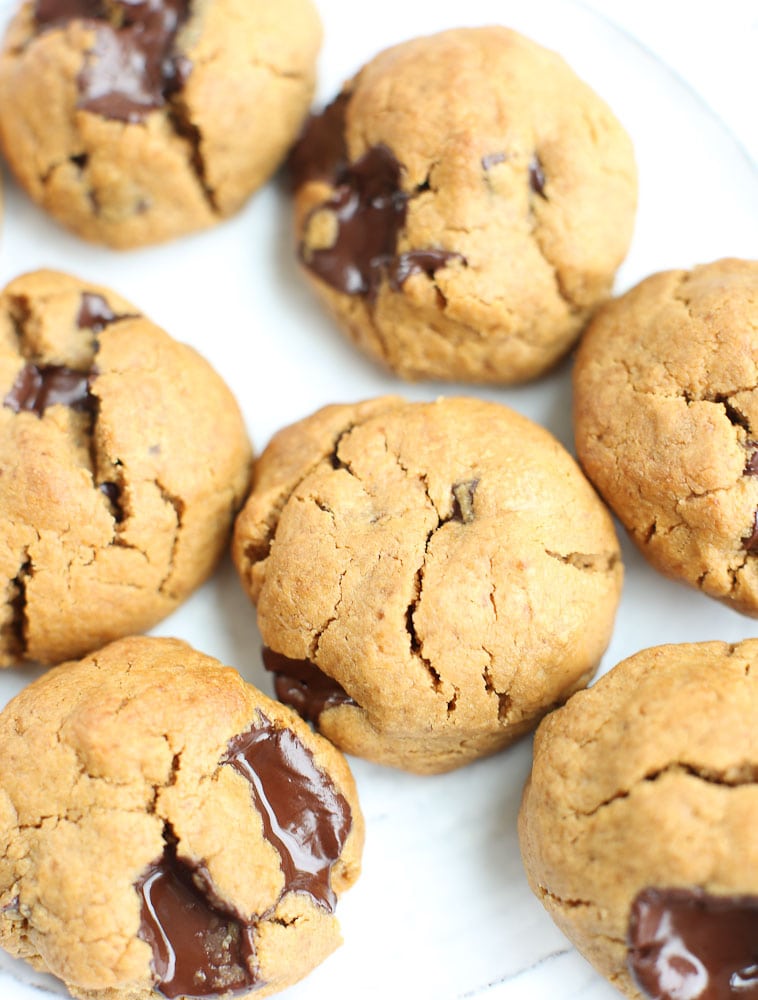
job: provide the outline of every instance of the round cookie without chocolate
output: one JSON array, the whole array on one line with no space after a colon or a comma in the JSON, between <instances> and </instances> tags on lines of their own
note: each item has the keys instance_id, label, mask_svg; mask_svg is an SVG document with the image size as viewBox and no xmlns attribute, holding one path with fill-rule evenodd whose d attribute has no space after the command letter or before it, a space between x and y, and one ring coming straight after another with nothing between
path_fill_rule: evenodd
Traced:
<instances>
[{"instance_id":1,"label":"round cookie without chocolate","mask_svg":"<svg viewBox=\"0 0 758 1000\"><path fill-rule=\"evenodd\" d=\"M470 399L443 399L431 404L413 404L388 396L359 404L331 406L277 434L258 461L252 493L236 524L233 552L244 584L257 606L266 664L277 676L277 693L315 721L320 731L344 750L416 772L443 772L505 746L533 727L544 713L589 680L609 640L623 572L611 519L569 455L544 429L502 406Z\"/></svg>"},{"instance_id":2,"label":"round cookie without chocolate","mask_svg":"<svg viewBox=\"0 0 758 1000\"><path fill-rule=\"evenodd\" d=\"M113 292L55 272L37 272L14 280L0 298L0 666L28 658L50 663L83 654L115 638L147 629L169 613L210 574L227 543L233 518L247 490L251 456L241 412L225 383L193 349L176 342Z\"/></svg>"},{"instance_id":3,"label":"round cookie without chocolate","mask_svg":"<svg viewBox=\"0 0 758 1000\"><path fill-rule=\"evenodd\" d=\"M577 77L559 56L502 27L455 30L410 41L382 52L345 85L339 97L320 116L309 121L291 157L300 257L316 291L359 347L404 377L507 383L533 378L548 369L568 350L592 311L607 295L630 242L636 202L636 174L630 140L605 104Z\"/></svg>"},{"instance_id":4,"label":"round cookie without chocolate","mask_svg":"<svg viewBox=\"0 0 758 1000\"><path fill-rule=\"evenodd\" d=\"M266 997L300 979L341 943L334 913L337 897L358 878L364 825L345 758L291 712L243 682L237 673L177 640L134 638L117 641L82 661L64 664L23 690L0 715L0 945L64 980L73 995L91 1000L152 1000L156 997Z\"/></svg>"},{"instance_id":5,"label":"round cookie without chocolate","mask_svg":"<svg viewBox=\"0 0 758 1000\"><path fill-rule=\"evenodd\" d=\"M758 931L758 852L754 833L758 818L758 640L748 640L733 646L717 642L663 646L643 651L626 660L542 722L535 738L533 771L524 793L519 821L522 855L531 887L561 929L605 976L628 997L670 1000L756 996L755 942Z\"/></svg>"},{"instance_id":6,"label":"round cookie without chocolate","mask_svg":"<svg viewBox=\"0 0 758 1000\"><path fill-rule=\"evenodd\" d=\"M601 310L588 329L577 355L574 380L576 450L584 468L648 560L661 571L685 582L749 615L758 616L758 315L758 262L728 259L686 270L655 274Z\"/></svg>"},{"instance_id":7,"label":"round cookie without chocolate","mask_svg":"<svg viewBox=\"0 0 758 1000\"><path fill-rule=\"evenodd\" d=\"M61 223L87 239L122 249L157 242L210 226L233 213L273 172L296 135L311 101L321 28L311 0L202 0L26 0L9 29L0 63L0 141L12 170L29 195Z\"/></svg>"}]
</instances>

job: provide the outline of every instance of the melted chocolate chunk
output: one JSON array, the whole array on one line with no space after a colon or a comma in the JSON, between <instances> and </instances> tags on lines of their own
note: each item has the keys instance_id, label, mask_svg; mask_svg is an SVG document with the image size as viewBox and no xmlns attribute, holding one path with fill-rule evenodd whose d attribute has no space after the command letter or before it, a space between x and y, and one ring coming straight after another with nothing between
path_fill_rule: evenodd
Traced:
<instances>
[{"instance_id":1,"label":"melted chocolate chunk","mask_svg":"<svg viewBox=\"0 0 758 1000\"><path fill-rule=\"evenodd\" d=\"M752 440L746 440L746 447L751 450L752 453L748 459L744 470L743 475L753 476L758 474L758 441Z\"/></svg>"},{"instance_id":2,"label":"melted chocolate chunk","mask_svg":"<svg viewBox=\"0 0 758 1000\"><path fill-rule=\"evenodd\" d=\"M541 162L536 153L532 158L529 165L529 181L532 191L541 197L546 198L544 191L546 180Z\"/></svg>"},{"instance_id":3,"label":"melted chocolate chunk","mask_svg":"<svg viewBox=\"0 0 758 1000\"><path fill-rule=\"evenodd\" d=\"M452 260L457 260L466 265L466 258L455 252L443 250L428 249L407 251L389 259L387 266L388 277L391 288L395 291L401 290L403 284L413 273L424 273L431 279L438 269L445 267Z\"/></svg>"},{"instance_id":4,"label":"melted chocolate chunk","mask_svg":"<svg viewBox=\"0 0 758 1000\"><path fill-rule=\"evenodd\" d=\"M498 152L486 155L481 160L482 168L486 171L499 164L505 161L507 157L504 152Z\"/></svg>"},{"instance_id":5,"label":"melted chocolate chunk","mask_svg":"<svg viewBox=\"0 0 758 1000\"><path fill-rule=\"evenodd\" d=\"M408 195L400 190L400 164L386 146L378 145L370 149L355 163L342 169L337 179L337 188L333 196L315 210L333 212L337 228L335 240L331 247L313 250L306 257L301 245L301 259L321 279L339 291L351 295L367 295L372 299L377 292L384 266L394 256L398 235L405 223Z\"/></svg>"},{"instance_id":6,"label":"melted chocolate chunk","mask_svg":"<svg viewBox=\"0 0 758 1000\"><path fill-rule=\"evenodd\" d=\"M162 107L171 95L183 85L191 70L190 61L173 53L174 41L189 12L189 0L114 0L113 5L118 18L118 27L109 20L109 8L100 0L36 0L35 16L38 26L58 25L74 19L91 20L95 36L94 46L78 79L80 98L77 106L111 119L133 122L141 121L149 111Z\"/></svg>"},{"instance_id":7,"label":"melted chocolate chunk","mask_svg":"<svg viewBox=\"0 0 758 1000\"><path fill-rule=\"evenodd\" d=\"M330 912L334 910L336 898L330 884L330 870L339 857L351 827L352 818L349 805L326 774L316 766L313 756L290 729L275 727L262 718L264 724L230 740L228 753L223 762L230 765L249 781L254 802L263 820L264 835L279 853L285 883L283 892L297 891L309 893L315 901Z\"/></svg>"},{"instance_id":8,"label":"melted chocolate chunk","mask_svg":"<svg viewBox=\"0 0 758 1000\"><path fill-rule=\"evenodd\" d=\"M253 928L230 911L226 911L208 899L209 875L201 865L193 868L177 859L175 846L169 842L161 859L149 867L136 884L141 900L141 923L139 936L149 944L153 953L153 970L156 977L155 989L167 997L207 997L243 993L260 984L255 959Z\"/></svg>"},{"instance_id":9,"label":"melted chocolate chunk","mask_svg":"<svg viewBox=\"0 0 758 1000\"><path fill-rule=\"evenodd\" d=\"M750 553L758 552L758 510L755 511L754 518L754 524L750 535L742 537L741 541L743 549Z\"/></svg>"},{"instance_id":10,"label":"melted chocolate chunk","mask_svg":"<svg viewBox=\"0 0 758 1000\"><path fill-rule=\"evenodd\" d=\"M647 888L638 894L632 905L629 928L629 966L635 980L641 989L656 1000L726 1000L732 998L758 999L758 896L717 897L699 891Z\"/></svg>"},{"instance_id":11,"label":"melted chocolate chunk","mask_svg":"<svg viewBox=\"0 0 758 1000\"><path fill-rule=\"evenodd\" d=\"M100 333L106 326L120 318L110 308L105 299L101 296L93 293L86 292L81 294L81 304L77 319L78 329L90 329L96 334Z\"/></svg>"},{"instance_id":12,"label":"melted chocolate chunk","mask_svg":"<svg viewBox=\"0 0 758 1000\"><path fill-rule=\"evenodd\" d=\"M471 523L474 519L474 495L479 483L479 478L457 483L452 486L453 500L453 510L451 519L459 521L463 523Z\"/></svg>"},{"instance_id":13,"label":"melted chocolate chunk","mask_svg":"<svg viewBox=\"0 0 758 1000\"><path fill-rule=\"evenodd\" d=\"M264 646L262 653L265 668L275 675L275 689L277 697L280 701L292 707L306 720L315 724L324 710L341 704L357 704L338 683L323 672L309 660L299 660L291 659Z\"/></svg>"},{"instance_id":14,"label":"melted chocolate chunk","mask_svg":"<svg viewBox=\"0 0 758 1000\"><path fill-rule=\"evenodd\" d=\"M288 166L293 189L297 189L308 181L321 180L331 183L338 174L346 168L348 161L347 151L344 138L346 109L351 97L350 93L342 93L319 114L310 116L306 122L300 137L289 157Z\"/></svg>"},{"instance_id":15,"label":"melted chocolate chunk","mask_svg":"<svg viewBox=\"0 0 758 1000\"><path fill-rule=\"evenodd\" d=\"M91 372L77 371L64 366L52 365L40 366L28 362L19 373L10 391L3 400L3 405L18 413L23 411L36 413L40 417L48 407L57 404L65 405L76 411L91 411L94 406L94 399L90 393Z\"/></svg>"}]
</instances>

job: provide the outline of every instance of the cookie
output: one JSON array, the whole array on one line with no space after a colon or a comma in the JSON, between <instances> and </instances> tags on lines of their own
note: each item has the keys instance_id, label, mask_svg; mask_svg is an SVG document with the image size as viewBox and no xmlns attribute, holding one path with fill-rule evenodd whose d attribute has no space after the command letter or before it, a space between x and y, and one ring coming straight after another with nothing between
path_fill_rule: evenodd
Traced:
<instances>
[{"instance_id":1,"label":"cookie","mask_svg":"<svg viewBox=\"0 0 758 1000\"><path fill-rule=\"evenodd\" d=\"M574 380L576 448L583 467L648 560L662 572L687 583L745 613L758 616L758 263L733 259L651 276L600 312L590 326L577 355Z\"/></svg>"},{"instance_id":2,"label":"cookie","mask_svg":"<svg viewBox=\"0 0 758 1000\"><path fill-rule=\"evenodd\" d=\"M0 296L0 665L7 665L28 658L50 663L83 654L115 638L149 628L172 610L211 573L230 536L232 520L247 491L250 453L242 415L226 384L194 350L173 340L125 300L108 290L56 272L31 273L10 283Z\"/></svg>"},{"instance_id":3,"label":"cookie","mask_svg":"<svg viewBox=\"0 0 758 1000\"><path fill-rule=\"evenodd\" d=\"M758 818L758 639L730 646L719 642L662 646L643 651L626 660L542 722L535 737L533 772L524 794L519 820L522 855L531 887L561 929L605 976L627 996L674 1000L757 996L755 944L758 927L758 854L754 832Z\"/></svg>"},{"instance_id":4,"label":"cookie","mask_svg":"<svg viewBox=\"0 0 758 1000\"><path fill-rule=\"evenodd\" d=\"M270 176L294 140L310 105L322 28L311 0L206 0L202 3L174 0L27 0L10 25L0 63L0 143L19 184L55 219L84 238L122 249L166 240L213 225L238 210L252 192Z\"/></svg>"},{"instance_id":5,"label":"cookie","mask_svg":"<svg viewBox=\"0 0 758 1000\"><path fill-rule=\"evenodd\" d=\"M338 896L358 878L364 826L352 778L343 756L288 710L244 682L234 670L174 639L128 638L51 671L22 691L0 714L0 946L62 979L75 997L145 1000L156 997L266 997L303 977L341 942L334 910Z\"/></svg>"},{"instance_id":6,"label":"cookie","mask_svg":"<svg viewBox=\"0 0 758 1000\"><path fill-rule=\"evenodd\" d=\"M402 377L504 383L528 380L548 370L571 346L592 310L606 297L630 242L636 203L636 173L630 139L603 101L555 54L503 27L454 30L406 42L380 53L352 79L322 115L310 120L291 157L300 259L315 290L356 344Z\"/></svg>"},{"instance_id":7,"label":"cookie","mask_svg":"<svg viewBox=\"0 0 758 1000\"><path fill-rule=\"evenodd\" d=\"M345 751L422 774L446 771L505 746L533 727L544 713L590 679L609 640L623 572L611 519L572 459L548 432L502 405L464 398L441 399L426 405L387 396L357 404L330 406L276 434L257 462L252 493L235 526L233 554L244 585L256 605L266 665L276 676L276 694L314 722L321 732Z\"/></svg>"}]
</instances>

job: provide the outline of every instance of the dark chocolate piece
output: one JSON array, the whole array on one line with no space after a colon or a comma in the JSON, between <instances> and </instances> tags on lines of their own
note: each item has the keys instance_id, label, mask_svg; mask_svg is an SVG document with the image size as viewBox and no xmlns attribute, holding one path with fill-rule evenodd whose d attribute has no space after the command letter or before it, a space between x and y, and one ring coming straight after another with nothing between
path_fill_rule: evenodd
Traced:
<instances>
[{"instance_id":1,"label":"dark chocolate piece","mask_svg":"<svg viewBox=\"0 0 758 1000\"><path fill-rule=\"evenodd\" d=\"M91 372L77 371L64 366L52 365L40 366L28 362L19 373L10 391L3 400L3 405L18 413L23 411L36 413L40 417L47 408L55 404L65 405L76 411L84 411L93 410L95 400L90 393Z\"/></svg>"},{"instance_id":2,"label":"dark chocolate piece","mask_svg":"<svg viewBox=\"0 0 758 1000\"><path fill-rule=\"evenodd\" d=\"M308 118L300 136L289 157L288 166L292 186L294 190L311 180L320 180L333 183L338 174L346 168L348 161L347 151L344 138L346 109L351 97L350 93L342 93L318 115L313 115Z\"/></svg>"},{"instance_id":3,"label":"dark chocolate piece","mask_svg":"<svg viewBox=\"0 0 758 1000\"><path fill-rule=\"evenodd\" d=\"M541 162L536 153L532 158L529 165L529 181L532 191L541 197L546 198L544 191L546 180Z\"/></svg>"},{"instance_id":4,"label":"dark chocolate piece","mask_svg":"<svg viewBox=\"0 0 758 1000\"><path fill-rule=\"evenodd\" d=\"M249 781L254 802L263 820L264 836L278 849L284 880L284 892L298 891L310 894L317 903L332 913L336 904L336 897L330 885L330 870L339 857L351 827L352 818L349 805L328 776L316 765L312 754L290 729L274 727L263 718L263 725L233 738L223 762L230 765Z\"/></svg>"},{"instance_id":5,"label":"dark chocolate piece","mask_svg":"<svg viewBox=\"0 0 758 1000\"><path fill-rule=\"evenodd\" d=\"M292 707L306 720L317 725L319 717L324 710L342 704L355 705L356 703L339 684L310 661L305 659L298 660L289 658L265 646L262 651L263 662L266 669L275 675L275 689L278 700Z\"/></svg>"},{"instance_id":6,"label":"dark chocolate piece","mask_svg":"<svg viewBox=\"0 0 758 1000\"><path fill-rule=\"evenodd\" d=\"M390 258L387 264L387 270L390 287L395 291L400 291L404 283L413 273L424 273L431 279L438 269L445 267L451 260L458 260L465 266L467 262L465 257L458 253L439 249L429 249L408 251Z\"/></svg>"},{"instance_id":7,"label":"dark chocolate piece","mask_svg":"<svg viewBox=\"0 0 758 1000\"><path fill-rule=\"evenodd\" d=\"M741 538L742 547L749 553L753 553L758 552L758 508L754 514L754 522L751 534Z\"/></svg>"},{"instance_id":8,"label":"dark chocolate piece","mask_svg":"<svg viewBox=\"0 0 758 1000\"><path fill-rule=\"evenodd\" d=\"M331 247L313 250L305 256L304 247L300 249L301 259L323 281L345 294L375 296L386 264L394 256L398 235L405 223L408 195L400 190L400 165L391 150L382 144L371 148L359 160L343 169L338 176L336 192L328 200L314 210L334 213L337 228L335 241Z\"/></svg>"},{"instance_id":9,"label":"dark chocolate piece","mask_svg":"<svg viewBox=\"0 0 758 1000\"><path fill-rule=\"evenodd\" d=\"M453 484L452 488L453 500L453 510L451 519L459 521L463 523L471 523L474 519L474 496L479 482L479 478Z\"/></svg>"},{"instance_id":10,"label":"dark chocolate piece","mask_svg":"<svg viewBox=\"0 0 758 1000\"><path fill-rule=\"evenodd\" d=\"M156 978L155 989L167 997L210 997L222 994L231 996L248 991L260 983L255 958L253 927L209 899L210 876L202 866L191 867L177 858L175 845L169 842L161 859L150 866L136 884L141 899L141 923L139 936L150 945L153 955L152 967Z\"/></svg>"},{"instance_id":11,"label":"dark chocolate piece","mask_svg":"<svg viewBox=\"0 0 758 1000\"><path fill-rule=\"evenodd\" d=\"M81 304L77 319L78 329L90 329L96 334L100 333L109 324L121 318L114 313L104 298L94 293L84 292L81 296Z\"/></svg>"},{"instance_id":12,"label":"dark chocolate piece","mask_svg":"<svg viewBox=\"0 0 758 1000\"><path fill-rule=\"evenodd\" d=\"M758 475L758 441L752 440L747 440L745 443L747 448L751 450L750 456L747 461L743 474L750 476Z\"/></svg>"},{"instance_id":13,"label":"dark chocolate piece","mask_svg":"<svg viewBox=\"0 0 758 1000\"><path fill-rule=\"evenodd\" d=\"M631 972L640 989L656 1000L727 1000L731 998L754 1000L758 997L758 896L718 897L696 890L646 888L634 899L630 916L628 961Z\"/></svg>"},{"instance_id":14,"label":"dark chocolate piece","mask_svg":"<svg viewBox=\"0 0 758 1000\"><path fill-rule=\"evenodd\" d=\"M485 171L505 161L507 157L504 152L497 152L485 155L481 160L482 167Z\"/></svg>"},{"instance_id":15,"label":"dark chocolate piece","mask_svg":"<svg viewBox=\"0 0 758 1000\"><path fill-rule=\"evenodd\" d=\"M189 0L113 0L113 10L101 0L35 0L35 19L39 27L60 25L74 19L90 20L95 36L94 45L78 78L80 98L77 106L108 118L130 122L140 122L150 111L164 106L171 95L183 85L192 69L188 59L173 52L176 35L189 15Z\"/></svg>"}]
</instances>

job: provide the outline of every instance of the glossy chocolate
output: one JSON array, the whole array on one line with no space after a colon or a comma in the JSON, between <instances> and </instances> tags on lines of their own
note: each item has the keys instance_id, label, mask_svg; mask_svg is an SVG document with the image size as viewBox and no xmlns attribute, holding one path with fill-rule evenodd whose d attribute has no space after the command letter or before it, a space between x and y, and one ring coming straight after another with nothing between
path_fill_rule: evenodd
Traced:
<instances>
[{"instance_id":1,"label":"glossy chocolate","mask_svg":"<svg viewBox=\"0 0 758 1000\"><path fill-rule=\"evenodd\" d=\"M647 888L638 894L632 905L629 928L628 959L630 970L640 989L657 1000L758 1000L758 896L717 897L695 890Z\"/></svg>"},{"instance_id":2,"label":"glossy chocolate","mask_svg":"<svg viewBox=\"0 0 758 1000\"><path fill-rule=\"evenodd\" d=\"M752 530L750 534L741 538L742 547L749 553L753 553L758 552L758 509L754 514L754 521Z\"/></svg>"},{"instance_id":3,"label":"glossy chocolate","mask_svg":"<svg viewBox=\"0 0 758 1000\"><path fill-rule=\"evenodd\" d=\"M455 252L437 249L414 250L399 254L390 259L387 265L387 272L390 285L393 290L399 291L406 280L412 275L418 273L425 273L429 278L433 277L437 270L445 267L451 261L459 261L465 266L468 261L460 254Z\"/></svg>"},{"instance_id":4,"label":"glossy chocolate","mask_svg":"<svg viewBox=\"0 0 758 1000\"><path fill-rule=\"evenodd\" d=\"M57 404L65 405L76 411L87 411L94 407L94 399L89 392L91 373L74 370L64 366L52 365L40 366L28 362L19 373L10 391L3 400L3 405L18 413L23 412L35 412L40 418L48 407Z\"/></svg>"},{"instance_id":5,"label":"glossy chocolate","mask_svg":"<svg viewBox=\"0 0 758 1000\"><path fill-rule=\"evenodd\" d=\"M113 0L113 8L97 0L35 0L35 19L39 27L59 25L74 19L90 20L94 36L94 45L78 78L80 97L77 106L111 119L133 122L142 121L148 112L164 106L169 96L184 83L191 68L189 61L173 52L176 35L189 14L189 0ZM108 18L115 12L118 26Z\"/></svg>"},{"instance_id":6,"label":"glossy chocolate","mask_svg":"<svg viewBox=\"0 0 758 1000\"><path fill-rule=\"evenodd\" d=\"M327 675L309 660L302 659L298 660L289 658L264 646L262 653L263 662L266 669L275 675L274 681L277 698L282 702L292 707L306 720L316 724L323 710L343 704L354 705L357 704L338 683Z\"/></svg>"},{"instance_id":7,"label":"glossy chocolate","mask_svg":"<svg viewBox=\"0 0 758 1000\"><path fill-rule=\"evenodd\" d=\"M337 228L335 240L331 247L313 250L302 258L308 267L325 282L344 294L375 296L387 261L394 256L397 240L406 218L408 195L400 190L400 164L385 145L370 148L356 163L344 167L338 176L335 194L315 210L334 213Z\"/></svg>"},{"instance_id":8,"label":"glossy chocolate","mask_svg":"<svg viewBox=\"0 0 758 1000\"><path fill-rule=\"evenodd\" d=\"M541 162L536 153L532 158L529 165L529 181L532 191L544 198L546 197L544 191L546 180Z\"/></svg>"},{"instance_id":9,"label":"glossy chocolate","mask_svg":"<svg viewBox=\"0 0 758 1000\"><path fill-rule=\"evenodd\" d=\"M288 162L288 167L293 188L297 189L306 182L317 180L333 183L335 178L347 165L348 159L344 136L346 111L351 97L350 93L342 93L318 115L313 115L308 118L298 141L291 153Z\"/></svg>"},{"instance_id":10,"label":"glossy chocolate","mask_svg":"<svg viewBox=\"0 0 758 1000\"><path fill-rule=\"evenodd\" d=\"M141 903L141 923L139 936L150 945L153 955L152 967L156 978L154 988L168 998L184 996L193 997L233 996L260 985L255 959L253 927L208 900L210 879L203 866L192 867L178 860L174 844L168 842L163 857L149 868L136 884Z\"/></svg>"},{"instance_id":11,"label":"glossy chocolate","mask_svg":"<svg viewBox=\"0 0 758 1000\"><path fill-rule=\"evenodd\" d=\"M120 318L112 311L104 298L94 293L84 292L81 296L81 304L77 319L78 329L90 329L96 334L101 332L106 326Z\"/></svg>"},{"instance_id":12,"label":"glossy chocolate","mask_svg":"<svg viewBox=\"0 0 758 1000\"><path fill-rule=\"evenodd\" d=\"M465 523L471 523L474 519L474 496L479 482L479 478L456 483L452 485L453 503L452 519Z\"/></svg>"},{"instance_id":13,"label":"glossy chocolate","mask_svg":"<svg viewBox=\"0 0 758 1000\"><path fill-rule=\"evenodd\" d=\"M239 735L230 741L228 753L224 760L249 781L254 802L262 818L265 838L278 850L284 879L284 892L298 891L310 894L315 901L330 912L334 910L336 898L330 884L331 868L340 855L350 830L352 820L350 807L326 773L317 767L312 754L291 730L274 726L262 718L262 725Z\"/></svg>"}]
</instances>

